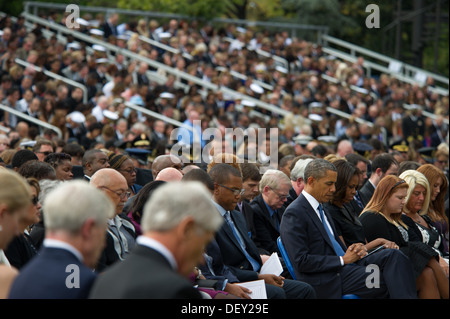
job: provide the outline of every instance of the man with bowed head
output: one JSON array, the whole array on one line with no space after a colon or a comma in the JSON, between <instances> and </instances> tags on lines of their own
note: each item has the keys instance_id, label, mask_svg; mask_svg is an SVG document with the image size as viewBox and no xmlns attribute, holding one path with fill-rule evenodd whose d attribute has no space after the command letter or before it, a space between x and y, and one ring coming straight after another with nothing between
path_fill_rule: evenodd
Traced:
<instances>
[{"instance_id":1,"label":"man with bowed head","mask_svg":"<svg viewBox=\"0 0 450 319\"><path fill-rule=\"evenodd\" d=\"M212 203L210 192L199 182L177 182L173 181L157 188L144 208L141 226L143 234L137 238L137 245L128 257L123 261L112 266L103 273L94 286L90 298L110 298L117 299L130 298L163 299L198 299L203 297L188 278L192 271L201 261L204 248L212 239L215 233L222 223L222 219Z\"/></svg>"},{"instance_id":2,"label":"man with bowed head","mask_svg":"<svg viewBox=\"0 0 450 319\"><path fill-rule=\"evenodd\" d=\"M105 243L105 236L108 218L114 215L114 208L111 202L104 193L81 180L65 182L49 194L43 206L46 233L40 253L25 265L14 282L9 295L9 299L83 299L88 297L89 292L96 277L95 268Z\"/></svg>"},{"instance_id":3,"label":"man with bowed head","mask_svg":"<svg viewBox=\"0 0 450 319\"><path fill-rule=\"evenodd\" d=\"M290 258L297 279L302 280L312 285L316 291L318 298L327 298L338 299L347 294L355 294L362 298L370 298L415 299L417 296L413 271L408 258L400 251L396 249L384 249L367 256L367 251L362 243L353 244L347 248L340 239L331 217L323 208L322 204L331 200L334 193L337 179L337 168L331 163L322 159L314 159L305 168L304 176L306 184L301 194L285 211L281 222L280 231L282 241ZM367 272L368 265L375 265L379 269L375 288L366 283L372 279L367 277L374 271Z\"/></svg>"}]
</instances>

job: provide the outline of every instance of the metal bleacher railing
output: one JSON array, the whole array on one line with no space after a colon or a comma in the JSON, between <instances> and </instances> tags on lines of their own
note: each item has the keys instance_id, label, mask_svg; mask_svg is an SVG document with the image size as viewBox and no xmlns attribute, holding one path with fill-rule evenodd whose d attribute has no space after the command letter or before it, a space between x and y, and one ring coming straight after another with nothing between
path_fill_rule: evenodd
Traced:
<instances>
[{"instance_id":1,"label":"metal bleacher railing","mask_svg":"<svg viewBox=\"0 0 450 319\"><path fill-rule=\"evenodd\" d=\"M57 127L46 122L40 120L28 115L8 106L1 104L0 105L0 109L4 110L4 111L31 122L41 127L50 129L56 132L59 138L63 137L61 130ZM1 130L9 133L9 129L5 127L2 127Z\"/></svg>"},{"instance_id":2,"label":"metal bleacher railing","mask_svg":"<svg viewBox=\"0 0 450 319\"><path fill-rule=\"evenodd\" d=\"M168 66L164 64L135 53L126 49L121 48L101 40L89 36L82 33L48 21L28 13L24 12L23 15L26 21L32 22L46 27L53 30L58 33L69 34L81 41L92 44L97 44L102 46L107 50L119 53L128 58L138 61L144 62L153 67L161 69L167 73L194 83L208 90L211 90L215 92L220 91L231 96L236 99L244 99L252 102L259 107L280 115L284 116L290 113L276 106L259 100L255 98L238 92L228 88L219 86L203 80L187 73Z\"/></svg>"},{"instance_id":3,"label":"metal bleacher railing","mask_svg":"<svg viewBox=\"0 0 450 319\"><path fill-rule=\"evenodd\" d=\"M359 56L369 57L372 60L382 61L380 62L374 62L366 58L363 65L366 69L370 77L373 69L397 78L401 81L414 84L424 85L424 81L427 77L431 77L439 84L444 84L447 88L441 86L427 87L430 90L436 92L441 95L448 96L448 78L437 75L414 67L380 54L338 39L328 36L326 30L318 28L318 42L322 45L323 51L327 54L335 56L345 61L355 62ZM215 85L157 62L137 55L131 52L123 54L131 59L137 59L145 62L153 66L159 67L170 74L174 74L179 78L191 80L205 90L221 91L230 95L236 98L243 98L253 102L259 107L284 116L290 113L275 106L242 94L224 87L218 87ZM136 10L132 10L98 7L91 7L79 6L81 11L92 12L100 12L108 14L114 12L126 15L160 18L176 18L191 19L193 18L181 15L153 12L144 12ZM36 14L39 8L58 8L63 9L67 5L41 2L25 2L25 11L30 12L32 8ZM274 24L270 22L259 22L243 20L223 19L213 19L220 23L234 23L238 25L257 26L269 26L274 27ZM328 107L327 110L339 116L348 118L352 116L343 112L335 113L336 110ZM290 29L304 28L309 26L298 25L286 23L281 24L290 26ZM90 38L88 42L104 45L109 50L116 50L119 48L108 48L105 42L99 43L90 40L98 40ZM423 112L426 117L437 118L434 114ZM332 45L346 49L349 53L331 47ZM59 29L54 31L61 37L61 32L68 33ZM356 121L366 123L370 125L372 123L359 119ZM358 87L350 87L354 91L359 92ZM169 47L168 50L175 50L177 49ZM265 89L270 91L270 87L264 87ZM47 20L40 19L42 23ZM239 78L239 74L233 75ZM162 45L154 43L151 45ZM328 81L333 79L324 79ZM121 53L125 52L121 49Z\"/></svg>"},{"instance_id":4,"label":"metal bleacher railing","mask_svg":"<svg viewBox=\"0 0 450 319\"><path fill-rule=\"evenodd\" d=\"M355 62L361 56L365 58L363 65L366 69L369 77L374 69L387 74L398 79L403 82L424 86L428 77L433 79L435 83L435 87L429 86L428 89L446 97L449 93L449 78L421 69L392 58L367 49L339 39L333 37L328 35L322 35L321 40L323 51L328 54L350 62Z\"/></svg>"},{"instance_id":5,"label":"metal bleacher railing","mask_svg":"<svg viewBox=\"0 0 450 319\"><path fill-rule=\"evenodd\" d=\"M31 68L35 71L37 72L41 72L47 76L66 83L69 85L80 88L83 92L83 103L87 103L88 101L88 92L86 86L85 86L78 82L67 78L47 70L38 66L29 63L25 61L18 58L16 58L14 62L25 67L26 68Z\"/></svg>"}]
</instances>

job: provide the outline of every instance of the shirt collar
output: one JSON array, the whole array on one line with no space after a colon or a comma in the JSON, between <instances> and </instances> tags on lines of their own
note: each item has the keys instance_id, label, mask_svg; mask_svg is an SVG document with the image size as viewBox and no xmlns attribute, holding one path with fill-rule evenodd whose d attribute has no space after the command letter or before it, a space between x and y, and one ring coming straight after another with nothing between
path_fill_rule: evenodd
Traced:
<instances>
[{"instance_id":1,"label":"shirt collar","mask_svg":"<svg viewBox=\"0 0 450 319\"><path fill-rule=\"evenodd\" d=\"M83 258L81 253L73 246L67 243L60 240L47 238L43 240L43 244L45 247L63 249L68 251L75 255L81 262L83 262Z\"/></svg>"},{"instance_id":2,"label":"shirt collar","mask_svg":"<svg viewBox=\"0 0 450 319\"><path fill-rule=\"evenodd\" d=\"M136 243L140 245L148 247L155 250L164 256L167 260L173 269L176 270L178 269L177 263L171 251L165 246L160 242L152 238L145 236L141 235L136 239Z\"/></svg>"},{"instance_id":3,"label":"shirt collar","mask_svg":"<svg viewBox=\"0 0 450 319\"><path fill-rule=\"evenodd\" d=\"M307 192L304 190L303 189L302 193L316 212L318 211L318 207L320 203L311 195Z\"/></svg>"},{"instance_id":4,"label":"shirt collar","mask_svg":"<svg viewBox=\"0 0 450 319\"><path fill-rule=\"evenodd\" d=\"M267 208L271 217L272 217L275 212L275 210L273 210L265 201L263 197L263 201Z\"/></svg>"}]
</instances>

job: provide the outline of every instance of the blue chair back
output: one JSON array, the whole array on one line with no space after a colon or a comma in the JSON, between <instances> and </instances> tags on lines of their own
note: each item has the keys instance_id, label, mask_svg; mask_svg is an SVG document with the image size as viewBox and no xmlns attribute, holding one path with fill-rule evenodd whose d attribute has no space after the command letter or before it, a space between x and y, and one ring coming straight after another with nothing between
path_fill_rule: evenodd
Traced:
<instances>
[{"instance_id":1,"label":"blue chair back","mask_svg":"<svg viewBox=\"0 0 450 319\"><path fill-rule=\"evenodd\" d=\"M294 280L296 280L296 278L293 267L290 261L289 257L285 248L281 240L281 239L280 235L277 239L277 244L280 251L285 264L289 272ZM347 294L342 296L342 299L360 299L357 295L351 294Z\"/></svg>"},{"instance_id":2,"label":"blue chair back","mask_svg":"<svg viewBox=\"0 0 450 319\"><path fill-rule=\"evenodd\" d=\"M280 235L277 239L277 244L280 251L285 264L289 272L294 280L296 280L296 278L294 270L289 258L289 257L281 240L281 239Z\"/></svg>"}]
</instances>

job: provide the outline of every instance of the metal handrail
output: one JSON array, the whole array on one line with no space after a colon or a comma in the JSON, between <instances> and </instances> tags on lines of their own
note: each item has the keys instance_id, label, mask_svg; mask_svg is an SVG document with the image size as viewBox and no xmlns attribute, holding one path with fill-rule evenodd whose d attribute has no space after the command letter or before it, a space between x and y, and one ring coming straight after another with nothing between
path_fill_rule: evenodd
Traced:
<instances>
[{"instance_id":1,"label":"metal handrail","mask_svg":"<svg viewBox=\"0 0 450 319\"><path fill-rule=\"evenodd\" d=\"M86 42L93 44L98 44L104 47L108 50L115 51L129 58L147 63L149 65L158 68L176 76L192 82L215 92L220 91L237 99L246 99L253 102L258 106L277 114L285 116L291 113L278 107L255 98L243 94L228 88L216 85L203 80L189 74L143 56L135 53L124 48L120 48L104 41L91 37L80 32L72 30L58 24L50 23L46 20L24 12L22 14L26 19L45 26L63 33L71 34L74 37Z\"/></svg>"},{"instance_id":2,"label":"metal handrail","mask_svg":"<svg viewBox=\"0 0 450 319\"><path fill-rule=\"evenodd\" d=\"M55 73L47 70L35 65L25 61L18 58L15 58L15 63L19 64L25 67L30 67L37 71L37 72L41 72L48 76L53 78L64 82L72 86L82 89L83 93L83 103L87 103L88 101L88 92L86 87L80 83L62 76Z\"/></svg>"},{"instance_id":3,"label":"metal handrail","mask_svg":"<svg viewBox=\"0 0 450 319\"><path fill-rule=\"evenodd\" d=\"M125 106L148 115L152 117L163 121L175 125L173 126L181 127L185 128L191 131L193 131L192 127L190 127L179 121L178 121L166 116L137 105L130 102L124 102Z\"/></svg>"},{"instance_id":4,"label":"metal handrail","mask_svg":"<svg viewBox=\"0 0 450 319\"><path fill-rule=\"evenodd\" d=\"M383 62L388 64L392 62L396 62L400 63L402 67L399 75L412 80L416 83L419 81L414 80L412 76L420 72L434 79L434 80L449 86L449 78L427 71L392 58L353 44L328 35L322 35L321 40L323 45L330 43L332 43L347 49L350 50L350 54L339 51L328 46L323 48L329 51L329 53L337 56L340 52L340 58L349 57L357 58L357 54L366 56ZM378 64L372 63L367 63L370 61L365 61L364 63L373 68L383 72L392 73L389 69ZM448 87L446 90L448 95Z\"/></svg>"},{"instance_id":5,"label":"metal handrail","mask_svg":"<svg viewBox=\"0 0 450 319\"><path fill-rule=\"evenodd\" d=\"M40 120L28 115L23 113L8 106L1 104L0 105L0 109L2 109L7 112L13 114L18 117L22 118L39 126L51 129L57 133L59 138L63 138L63 135L61 130L57 127L46 122Z\"/></svg>"}]
</instances>

